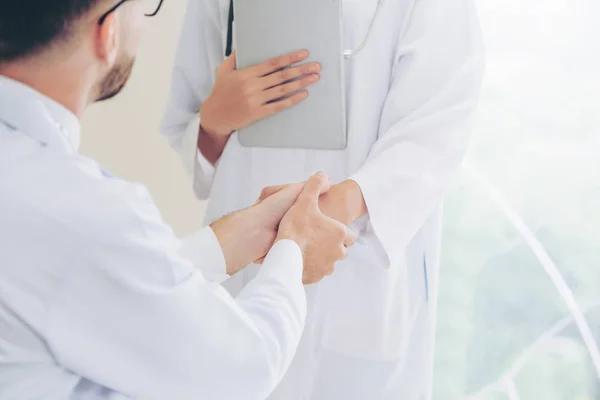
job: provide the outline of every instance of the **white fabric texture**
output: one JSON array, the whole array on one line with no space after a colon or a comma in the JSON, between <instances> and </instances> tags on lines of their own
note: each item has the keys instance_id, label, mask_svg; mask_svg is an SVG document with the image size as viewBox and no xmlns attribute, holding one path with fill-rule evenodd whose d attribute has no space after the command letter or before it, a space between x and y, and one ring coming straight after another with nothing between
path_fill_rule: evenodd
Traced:
<instances>
[{"instance_id":1,"label":"white fabric texture","mask_svg":"<svg viewBox=\"0 0 600 400\"><path fill-rule=\"evenodd\" d=\"M0 76L0 399L124 399L144 397L154 399L263 399L271 392L288 368L301 337L306 315L306 297L301 283L303 267L301 250L293 241L280 241L271 249L258 276L234 299L219 285L208 281L205 277L219 279L226 267L222 251L209 226L194 236L195 248L185 250L161 217L145 189L112 176L93 161L77 154L80 126L76 117L54 101L19 83Z\"/></svg>"}]
</instances>

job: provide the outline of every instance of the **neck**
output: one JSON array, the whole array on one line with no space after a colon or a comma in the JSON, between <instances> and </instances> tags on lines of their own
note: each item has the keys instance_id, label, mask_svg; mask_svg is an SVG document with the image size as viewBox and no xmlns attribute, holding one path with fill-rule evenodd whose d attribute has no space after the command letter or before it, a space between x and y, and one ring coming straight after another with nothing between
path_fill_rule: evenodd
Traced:
<instances>
[{"instance_id":1,"label":"neck","mask_svg":"<svg viewBox=\"0 0 600 400\"><path fill-rule=\"evenodd\" d=\"M89 72L71 60L55 63L36 60L28 60L8 64L0 65L0 75L20 82L30 87L60 104L69 110L81 119L83 113L90 102L94 86L87 84Z\"/></svg>"}]
</instances>

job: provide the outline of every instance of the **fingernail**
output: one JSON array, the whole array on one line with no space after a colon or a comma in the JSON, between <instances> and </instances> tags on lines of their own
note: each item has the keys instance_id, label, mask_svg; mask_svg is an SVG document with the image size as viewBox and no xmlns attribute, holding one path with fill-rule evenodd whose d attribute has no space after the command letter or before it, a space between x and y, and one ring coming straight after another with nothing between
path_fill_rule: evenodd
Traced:
<instances>
[{"instance_id":1,"label":"fingernail","mask_svg":"<svg viewBox=\"0 0 600 400\"><path fill-rule=\"evenodd\" d=\"M315 74L316 75L313 75L309 76L309 82L313 83L318 81L319 80L319 76Z\"/></svg>"},{"instance_id":2,"label":"fingernail","mask_svg":"<svg viewBox=\"0 0 600 400\"><path fill-rule=\"evenodd\" d=\"M297 56L302 59L307 58L309 56L309 52L306 50L302 50L297 53Z\"/></svg>"},{"instance_id":3,"label":"fingernail","mask_svg":"<svg viewBox=\"0 0 600 400\"><path fill-rule=\"evenodd\" d=\"M321 65L319 64L315 64L311 65L311 66L309 70L311 72L320 72L321 68Z\"/></svg>"}]
</instances>

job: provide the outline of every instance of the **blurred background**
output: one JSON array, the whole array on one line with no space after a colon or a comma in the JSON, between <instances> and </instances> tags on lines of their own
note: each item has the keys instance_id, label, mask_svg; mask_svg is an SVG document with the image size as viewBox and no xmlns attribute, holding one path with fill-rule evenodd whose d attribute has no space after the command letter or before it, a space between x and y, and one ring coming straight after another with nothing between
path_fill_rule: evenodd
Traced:
<instances>
[{"instance_id":1,"label":"blurred background","mask_svg":"<svg viewBox=\"0 0 600 400\"><path fill-rule=\"evenodd\" d=\"M470 154L447 199L444 249L440 294L435 391L436 399L529 400L600 400L600 355L597 344L600 340L600 144L600 5L597 0L477 0L488 54L488 68Z\"/></svg>"},{"instance_id":2,"label":"blurred background","mask_svg":"<svg viewBox=\"0 0 600 400\"><path fill-rule=\"evenodd\" d=\"M191 189L191 180L187 177L180 158L169 146L166 139L160 135L159 127L169 94L171 72L186 5L184 0L167 0L157 17L147 21L147 30L132 77L123 93L110 101L94 105L86 114L83 122L82 153L97 160L113 173L129 181L140 182L147 186L166 220L179 236L191 233L202 225L205 206L196 200Z\"/></svg>"},{"instance_id":3,"label":"blurred background","mask_svg":"<svg viewBox=\"0 0 600 400\"><path fill-rule=\"evenodd\" d=\"M470 154L447 196L434 393L435 400L600 400L600 247L600 33L600 2L596 0L477 0L488 53L488 68ZM84 120L83 153L93 157L125 179L144 183L151 191L164 216L180 236L200 227L205 205L195 200L179 159L157 131L169 88L170 70L186 2L166 0L164 9L151 24L134 75L125 93L114 101L93 107Z\"/></svg>"}]
</instances>

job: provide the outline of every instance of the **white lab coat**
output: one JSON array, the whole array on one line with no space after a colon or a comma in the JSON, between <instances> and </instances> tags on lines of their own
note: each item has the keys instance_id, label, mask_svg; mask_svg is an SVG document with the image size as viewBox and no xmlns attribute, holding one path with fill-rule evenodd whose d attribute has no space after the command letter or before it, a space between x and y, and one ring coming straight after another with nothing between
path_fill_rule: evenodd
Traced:
<instances>
[{"instance_id":1,"label":"white lab coat","mask_svg":"<svg viewBox=\"0 0 600 400\"><path fill-rule=\"evenodd\" d=\"M275 387L289 366L303 331L307 301L301 281L303 265L300 249L293 241L278 242L270 252L258 277L234 299L219 285L209 282L208 278L220 279L227 269L218 240L208 226L192 237L193 247L184 249L164 222L145 189L112 176L93 161L77 154L80 126L76 117L56 102L19 83L0 77L0 400L59 399L88 400L144 398L162 400L213 399L241 399L262 400Z\"/></svg>"},{"instance_id":2,"label":"white lab coat","mask_svg":"<svg viewBox=\"0 0 600 400\"><path fill-rule=\"evenodd\" d=\"M335 183L348 178L356 180L363 192L370 215L352 225L361 235L345 261L338 263L335 275L307 289L309 312L306 331L292 366L271 400L389 400L429 398L431 378L439 264L442 195L466 150L483 71L482 43L473 0L384 0L365 49L345 64L349 145L345 151L249 148L241 147L236 133L231 137L215 170L196 150L200 106L211 92L217 68L224 58L229 0L190 0L174 69L172 92L162 130L194 176L194 188L199 198L208 198L207 222L252 203L264 186L304 180L318 169L327 172ZM355 49L366 35L378 0L343 0L345 48ZM236 294L260 268L252 266L224 284Z\"/></svg>"}]
</instances>

